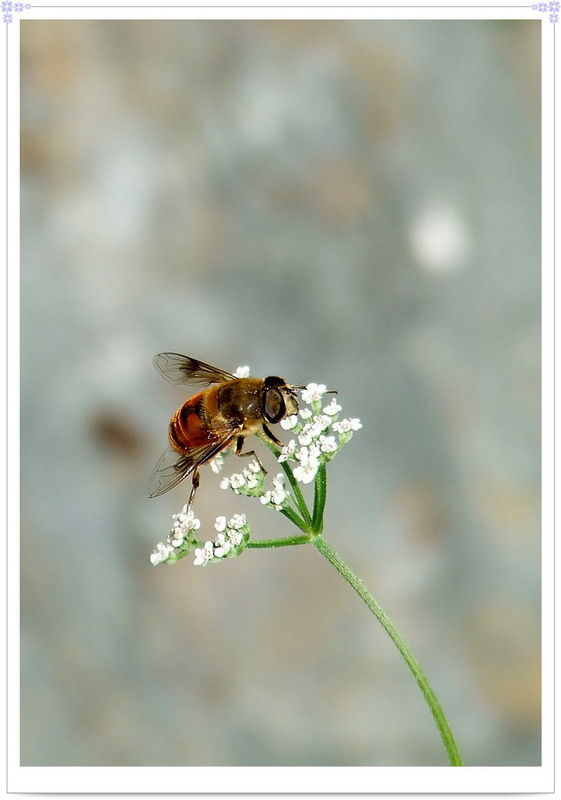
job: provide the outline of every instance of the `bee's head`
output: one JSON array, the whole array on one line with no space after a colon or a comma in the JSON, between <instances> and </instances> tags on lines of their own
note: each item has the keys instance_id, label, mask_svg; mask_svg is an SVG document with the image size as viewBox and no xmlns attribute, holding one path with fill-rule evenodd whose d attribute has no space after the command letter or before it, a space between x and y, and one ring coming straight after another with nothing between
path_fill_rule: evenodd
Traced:
<instances>
[{"instance_id":1,"label":"bee's head","mask_svg":"<svg viewBox=\"0 0 561 800\"><path fill-rule=\"evenodd\" d=\"M293 387L287 384L285 380L277 376L267 376L264 381L263 411L264 415L268 422L272 423L276 423L285 417L298 412L298 403L296 393Z\"/></svg>"}]
</instances>

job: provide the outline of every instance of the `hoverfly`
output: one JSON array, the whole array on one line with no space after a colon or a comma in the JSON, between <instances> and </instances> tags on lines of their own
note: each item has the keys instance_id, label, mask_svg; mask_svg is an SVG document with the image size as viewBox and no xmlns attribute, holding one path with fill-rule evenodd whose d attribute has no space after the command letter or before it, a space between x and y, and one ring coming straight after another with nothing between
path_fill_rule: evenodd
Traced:
<instances>
[{"instance_id":1,"label":"hoverfly","mask_svg":"<svg viewBox=\"0 0 561 800\"><path fill-rule=\"evenodd\" d=\"M192 486L188 502L190 508L199 483L199 468L229 447L237 456L253 456L261 464L254 451L241 452L245 438L253 434L262 433L278 446L283 445L267 426L299 411L296 390L305 387L289 385L283 378L272 376L261 378L241 378L192 358L174 353L159 353L153 359L154 366L168 382L174 385L197 384L208 387L186 401L174 414L169 425L169 444L156 465L149 487L149 497L156 497L173 488L187 476L192 475Z\"/></svg>"}]
</instances>

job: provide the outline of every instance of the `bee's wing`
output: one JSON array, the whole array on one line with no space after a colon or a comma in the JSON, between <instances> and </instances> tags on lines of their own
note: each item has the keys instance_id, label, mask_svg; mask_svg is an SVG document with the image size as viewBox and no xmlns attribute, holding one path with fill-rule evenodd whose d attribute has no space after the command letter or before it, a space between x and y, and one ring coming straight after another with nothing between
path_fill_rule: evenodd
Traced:
<instances>
[{"instance_id":1,"label":"bee's wing","mask_svg":"<svg viewBox=\"0 0 561 800\"><path fill-rule=\"evenodd\" d=\"M189 454L185 454L179 453L169 446L161 456L156 466L149 485L148 496L151 498L158 496L166 492L175 486L193 470L195 465Z\"/></svg>"},{"instance_id":2,"label":"bee's wing","mask_svg":"<svg viewBox=\"0 0 561 800\"><path fill-rule=\"evenodd\" d=\"M156 466L149 485L148 496L151 498L159 496L173 488L193 471L196 467L209 461L228 446L238 433L239 429L226 428L217 430L213 436L208 442L185 453L180 453L169 446L161 456Z\"/></svg>"},{"instance_id":3,"label":"bee's wing","mask_svg":"<svg viewBox=\"0 0 561 800\"><path fill-rule=\"evenodd\" d=\"M166 381L176 386L187 384L208 384L220 383L235 379L234 375L189 357L174 353L160 353L153 357L153 364Z\"/></svg>"}]
</instances>

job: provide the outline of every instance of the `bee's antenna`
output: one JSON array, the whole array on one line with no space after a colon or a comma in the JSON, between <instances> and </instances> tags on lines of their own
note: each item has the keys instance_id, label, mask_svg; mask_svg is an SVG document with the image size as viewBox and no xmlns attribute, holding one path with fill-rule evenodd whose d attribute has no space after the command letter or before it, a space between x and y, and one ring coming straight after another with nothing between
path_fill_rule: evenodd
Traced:
<instances>
[{"instance_id":1,"label":"bee's antenna","mask_svg":"<svg viewBox=\"0 0 561 800\"><path fill-rule=\"evenodd\" d=\"M305 389L307 385L291 385L292 390L293 389ZM326 390L325 393L331 393L338 394L338 390Z\"/></svg>"}]
</instances>

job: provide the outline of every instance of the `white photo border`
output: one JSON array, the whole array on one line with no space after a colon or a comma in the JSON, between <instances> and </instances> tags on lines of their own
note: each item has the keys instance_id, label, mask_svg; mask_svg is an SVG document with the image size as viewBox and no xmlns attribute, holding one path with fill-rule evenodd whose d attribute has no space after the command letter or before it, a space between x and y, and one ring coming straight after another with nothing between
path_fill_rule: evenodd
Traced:
<instances>
[{"instance_id":1,"label":"white photo border","mask_svg":"<svg viewBox=\"0 0 561 800\"><path fill-rule=\"evenodd\" d=\"M7 704L7 792L204 794L233 793L287 793L354 794L439 793L548 793L554 791L554 512L555 294L554 257L556 164L555 159L555 26L536 6L426 5L410 0L409 5L359 6L262 5L238 6L233 4L184 6L110 5L58 5L28 4L4 23L5 55L1 60L5 123L2 134L4 139L6 266L5 293L6 325L3 332L6 361L5 379L6 449L5 470L6 536ZM542 549L542 765L538 767L468 767L460 771L445 767L21 767L19 761L19 554L13 533L19 530L19 108L19 28L26 20L55 20L84 19L127 19L368 19L541 20L542 32Z\"/></svg>"}]
</instances>

